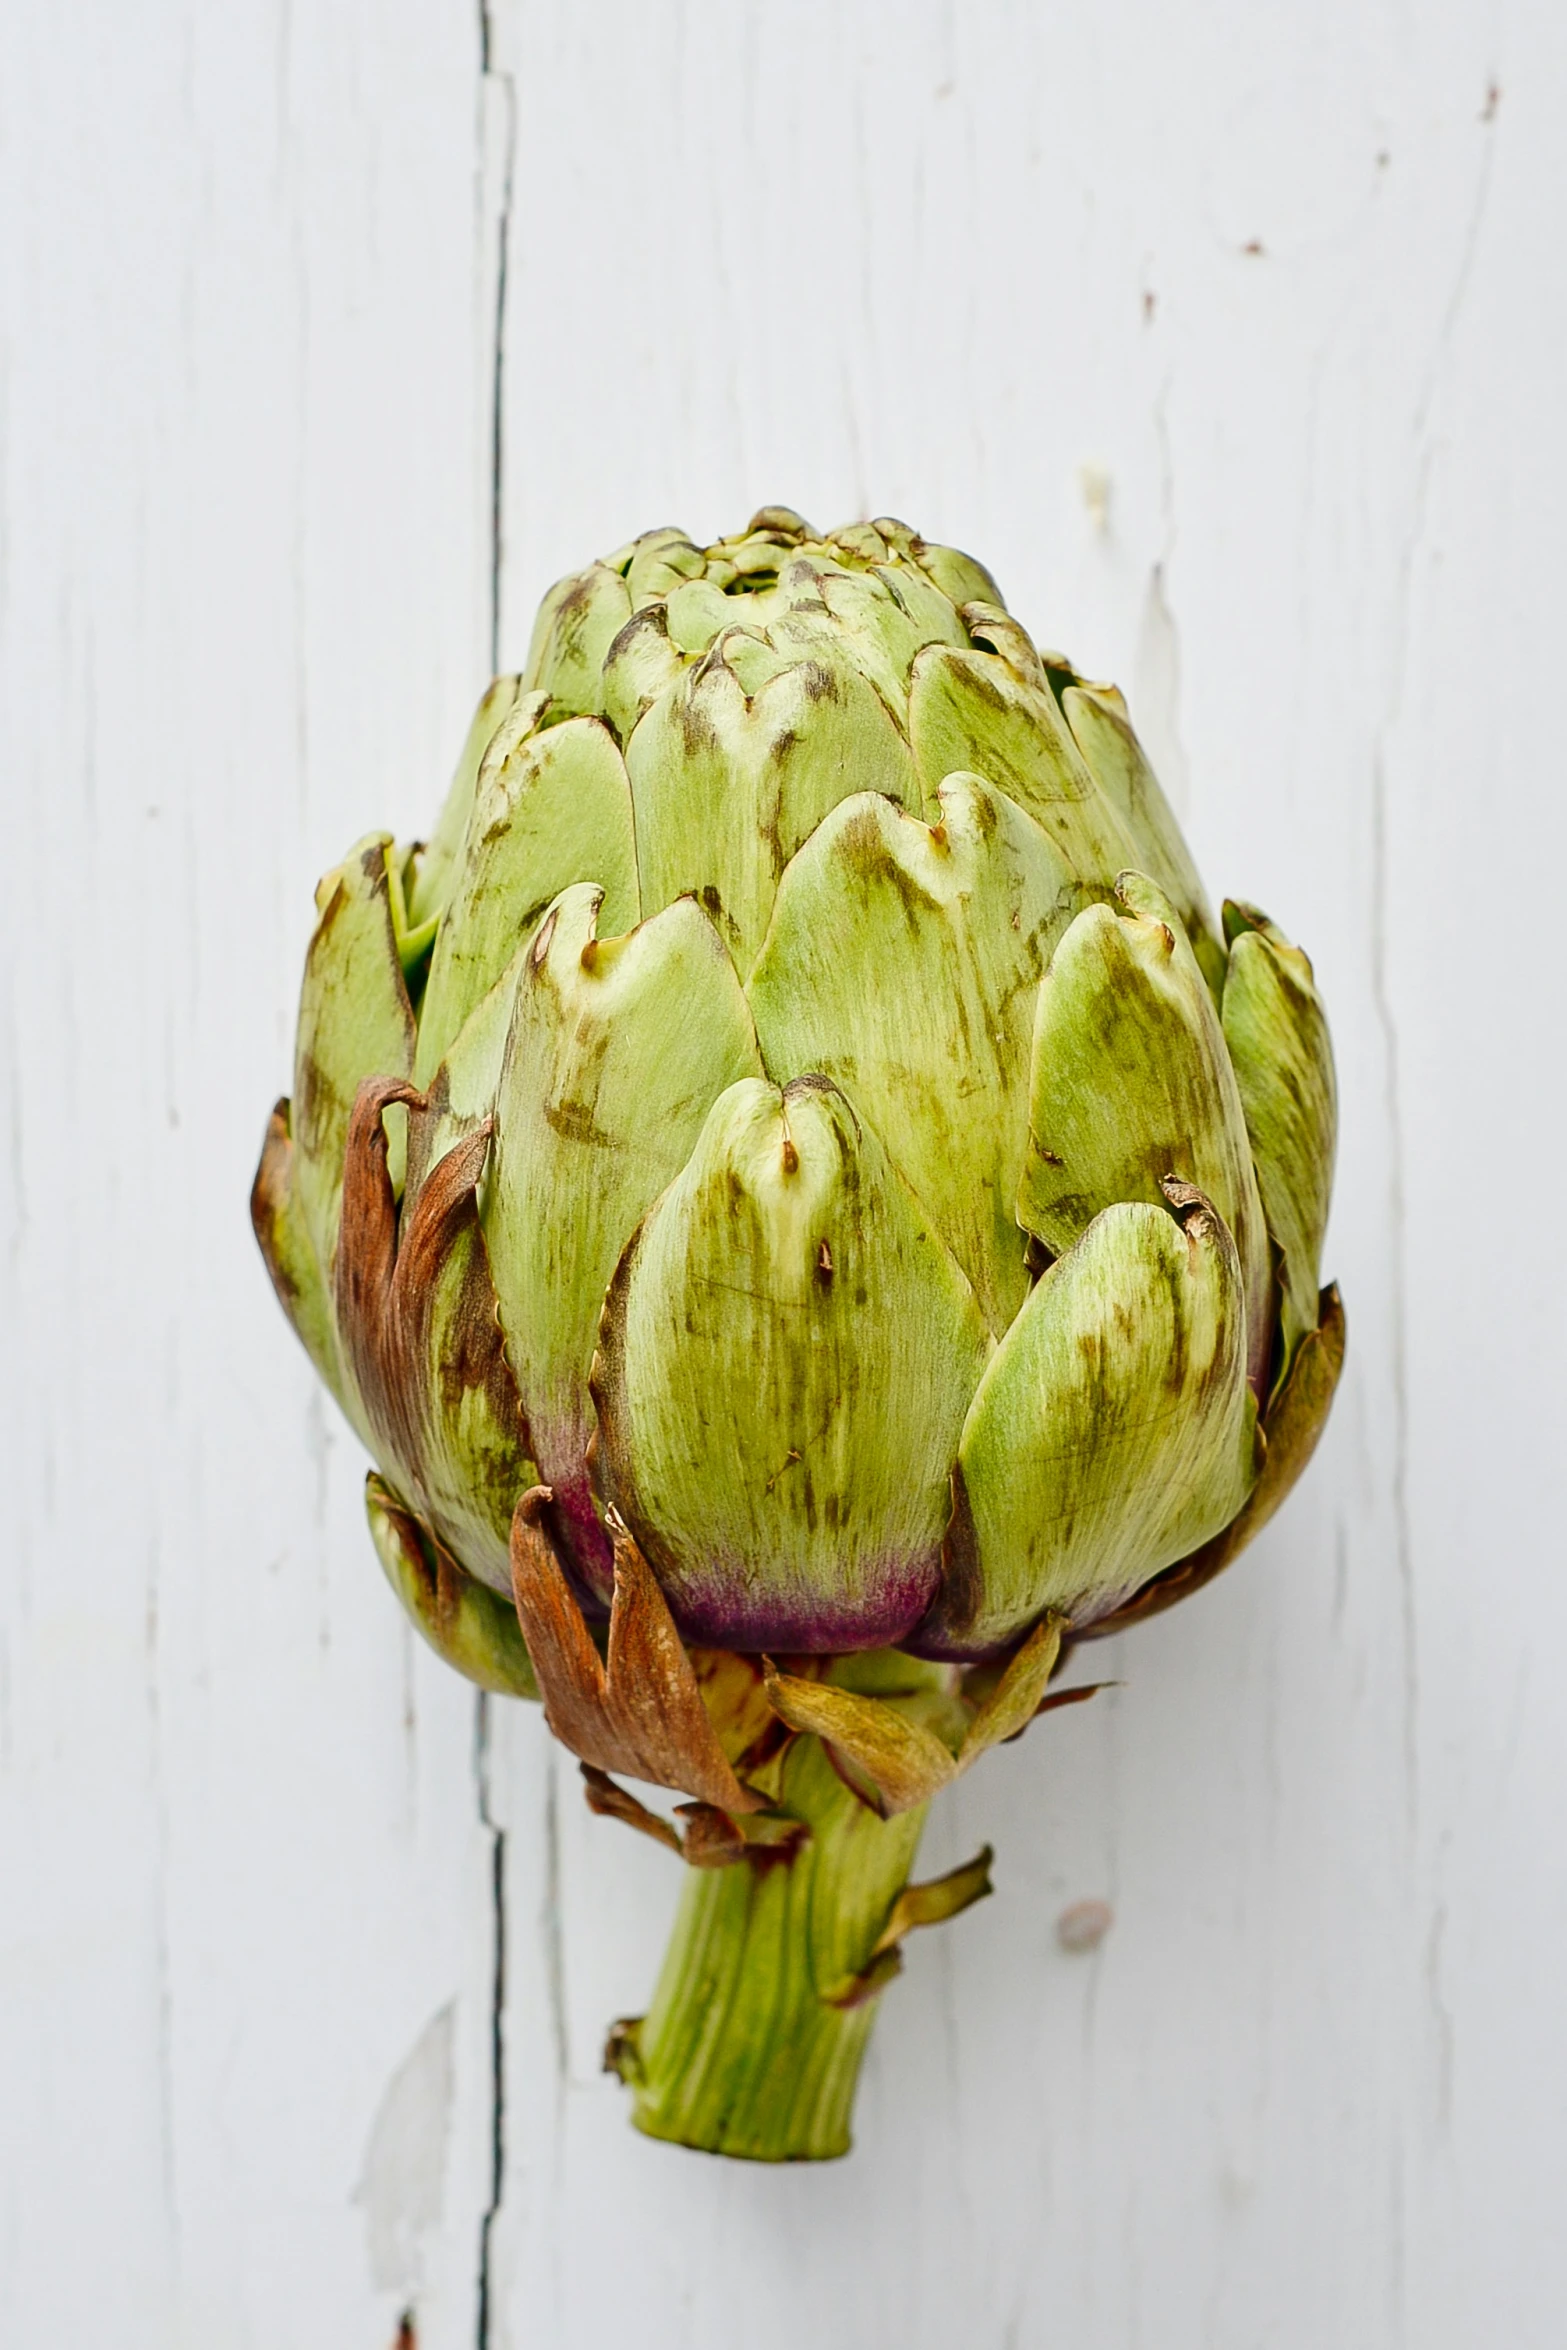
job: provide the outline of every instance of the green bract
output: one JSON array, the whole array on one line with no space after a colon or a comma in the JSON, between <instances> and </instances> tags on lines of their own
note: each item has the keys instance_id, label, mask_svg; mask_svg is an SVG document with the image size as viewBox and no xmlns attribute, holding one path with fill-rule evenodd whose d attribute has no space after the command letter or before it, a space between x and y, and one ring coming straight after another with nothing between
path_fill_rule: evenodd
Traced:
<instances>
[{"instance_id":1,"label":"green bract","mask_svg":"<svg viewBox=\"0 0 1567 2350\"><path fill-rule=\"evenodd\" d=\"M429 843L369 835L321 885L301 1004L294 1096L274 1113L252 1203L259 1240L296 1331L377 1461L369 1508L379 1556L415 1622L444 1656L488 1690L533 1694L588 1766L598 1808L636 1812L611 1772L661 1780L694 1798L680 1848L705 1867L871 1833L838 1821L845 1795L891 1822L1032 1712L1063 1646L1190 1589L1231 1557L1304 1466L1334 1390L1343 1323L1318 1274L1334 1152L1333 1060L1309 962L1262 914L1228 905L1221 931L1119 695L1035 648L980 565L887 519L820 537L784 508L708 548L660 529L557 585L543 603L525 671L486 692ZM880 1987L897 1947L830 1934L833 2015ZM650 2050L676 2042L666 2020L624 2057L660 2130L688 2100L648 2088ZM854 2067L818 2016L824 2081ZM822 1741L838 1781L799 1760L800 1742Z\"/></svg>"}]
</instances>

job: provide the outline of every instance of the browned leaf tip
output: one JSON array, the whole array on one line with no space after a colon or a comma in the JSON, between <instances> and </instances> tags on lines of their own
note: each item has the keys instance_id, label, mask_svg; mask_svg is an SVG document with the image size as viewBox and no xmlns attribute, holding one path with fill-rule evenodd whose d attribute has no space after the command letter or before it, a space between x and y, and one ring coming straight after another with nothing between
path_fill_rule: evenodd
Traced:
<instances>
[{"instance_id":1,"label":"browned leaf tip","mask_svg":"<svg viewBox=\"0 0 1567 2350\"><path fill-rule=\"evenodd\" d=\"M695 1867L724 1867L745 1857L748 1849L744 1832L731 1816L714 1806L696 1801L676 1807L686 1827L683 1836L671 1823L647 1807L594 1764L580 1764L588 1806L596 1815L613 1818L663 1844Z\"/></svg>"},{"instance_id":2,"label":"browned leaf tip","mask_svg":"<svg viewBox=\"0 0 1567 2350\"><path fill-rule=\"evenodd\" d=\"M607 1661L601 1659L544 1527L551 1489L538 1486L521 1495L514 1514L511 1537L512 1579L517 1612L542 1692L546 1717L554 1734L584 1761L600 1769L671 1787L729 1814L748 1813L761 1807L761 1798L739 1782L706 1715L695 1675L655 1577L628 1532L615 1529L615 1577Z\"/></svg>"},{"instance_id":3,"label":"browned leaf tip","mask_svg":"<svg viewBox=\"0 0 1567 2350\"><path fill-rule=\"evenodd\" d=\"M400 1218L388 1167L384 1112L395 1103L421 1112L427 1098L404 1079L371 1076L360 1083L353 1106L345 1151L341 1222L333 1279L337 1320L350 1366L376 1436L398 1463L407 1483L423 1488L443 1384L454 1378L461 1389L484 1388L497 1426L521 1437L521 1404L504 1352L475 1197L489 1142L489 1120L459 1142L434 1166ZM433 1361L432 1328L443 1273L461 1241L468 1247L460 1293L444 1304L439 1366Z\"/></svg>"},{"instance_id":4,"label":"browned leaf tip","mask_svg":"<svg viewBox=\"0 0 1567 2350\"><path fill-rule=\"evenodd\" d=\"M383 1121L385 1110L395 1104L417 1104L423 1098L405 1079L369 1076L359 1084L350 1117L345 1151L339 1239L333 1277L337 1314L356 1373L362 1364L375 1377L397 1253L397 1210L388 1167L388 1141Z\"/></svg>"},{"instance_id":5,"label":"browned leaf tip","mask_svg":"<svg viewBox=\"0 0 1567 2350\"><path fill-rule=\"evenodd\" d=\"M682 1838L670 1823L644 1805L596 1765L584 1762L579 1765L585 1786L585 1798L590 1810L599 1816L613 1818L661 1843L678 1854L682 1852Z\"/></svg>"},{"instance_id":6,"label":"browned leaf tip","mask_svg":"<svg viewBox=\"0 0 1567 2350\"><path fill-rule=\"evenodd\" d=\"M701 1868L725 1867L746 1858L750 1848L743 1828L726 1812L712 1804L693 1802L676 1806L677 1812L686 1823L682 1852L688 1865Z\"/></svg>"},{"instance_id":7,"label":"browned leaf tip","mask_svg":"<svg viewBox=\"0 0 1567 2350\"><path fill-rule=\"evenodd\" d=\"M1117 1681L1104 1681L1079 1685L1047 1694L1036 1707L1035 1718L1047 1712L1087 1701L1106 1689L1121 1686Z\"/></svg>"}]
</instances>

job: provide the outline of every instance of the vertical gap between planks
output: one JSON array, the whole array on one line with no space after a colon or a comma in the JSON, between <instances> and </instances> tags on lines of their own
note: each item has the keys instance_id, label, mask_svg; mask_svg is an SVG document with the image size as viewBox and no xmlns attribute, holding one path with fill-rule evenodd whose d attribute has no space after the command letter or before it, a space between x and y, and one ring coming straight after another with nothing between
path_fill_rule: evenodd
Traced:
<instances>
[{"instance_id":1,"label":"vertical gap between planks","mask_svg":"<svg viewBox=\"0 0 1567 2350\"><path fill-rule=\"evenodd\" d=\"M503 2195L505 2175L505 2091L506 1905L506 1832L492 1813L490 1773L491 1757L489 1695L481 1690L475 1705L475 1774L480 1822L490 1838L492 1959L489 2048L491 2087L490 2110L490 2153L488 2195L480 2223L475 2336L476 2350L490 2350L492 2309L491 2242Z\"/></svg>"},{"instance_id":2,"label":"vertical gap between planks","mask_svg":"<svg viewBox=\"0 0 1567 2350\"><path fill-rule=\"evenodd\" d=\"M508 292L509 238L515 151L515 96L513 76L494 65L494 27L490 0L479 0L480 68L480 176L486 198L491 185L491 140L498 135L500 151L494 226L493 275L488 314L490 337L489 527L489 669L492 677L499 672L504 513L505 420L504 415L505 345ZM492 128L498 110L498 132Z\"/></svg>"},{"instance_id":3,"label":"vertical gap between planks","mask_svg":"<svg viewBox=\"0 0 1567 2350\"><path fill-rule=\"evenodd\" d=\"M479 169L482 200L490 202L492 126L499 101L501 151L489 300L484 309L491 336L488 509L488 651L490 676L499 670L503 539L505 338L508 284L508 250L515 134L514 96L511 75L496 71L491 0L479 0ZM506 2140L505 2027L507 1940L506 1835L492 1808L490 1699L481 1691L476 1699L474 1760L478 1818L490 1841L492 1962L489 2028L490 2128L488 2195L480 2223L475 2318L475 2350L491 2350L493 2306L492 2241L505 2187ZM486 234L480 252L491 251Z\"/></svg>"}]
</instances>

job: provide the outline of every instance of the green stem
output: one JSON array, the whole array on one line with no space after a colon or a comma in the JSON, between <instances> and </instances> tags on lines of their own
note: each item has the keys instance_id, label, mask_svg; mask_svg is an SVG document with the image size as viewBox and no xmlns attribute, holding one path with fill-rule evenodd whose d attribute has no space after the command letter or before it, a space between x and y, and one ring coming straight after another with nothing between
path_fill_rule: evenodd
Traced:
<instances>
[{"instance_id":1,"label":"green stem","mask_svg":"<svg viewBox=\"0 0 1567 2350\"><path fill-rule=\"evenodd\" d=\"M808 1824L811 1835L790 1851L711 1870L690 1869L649 2015L616 2031L608 2060L635 2089L634 2122L646 2134L705 2151L766 2161L826 2159L849 2151L852 2099L879 1998L876 1989L851 2006L829 2001L871 1964L873 1949L914 1862L925 1806L883 1823L843 1785L814 1736L795 1740L784 1761L779 1807Z\"/></svg>"}]
</instances>

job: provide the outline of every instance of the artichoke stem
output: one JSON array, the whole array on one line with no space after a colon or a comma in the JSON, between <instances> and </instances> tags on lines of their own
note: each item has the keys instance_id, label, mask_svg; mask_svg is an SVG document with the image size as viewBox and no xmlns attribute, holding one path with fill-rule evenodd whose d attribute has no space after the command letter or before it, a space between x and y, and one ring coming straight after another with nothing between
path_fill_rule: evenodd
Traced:
<instances>
[{"instance_id":1,"label":"artichoke stem","mask_svg":"<svg viewBox=\"0 0 1567 2350\"><path fill-rule=\"evenodd\" d=\"M612 2031L605 2060L634 2090L633 2120L649 2135L707 2152L764 2161L829 2159L849 2151L852 2100L883 1984L897 1969L884 1958L873 1966L875 1944L911 1871L927 1806L882 1822L843 1784L814 1735L795 1739L784 1761L781 1808L809 1823L811 1836L785 1855L762 1855L719 1869L690 1869L649 2014Z\"/></svg>"}]
</instances>

